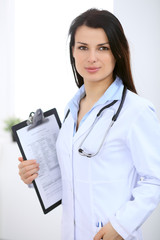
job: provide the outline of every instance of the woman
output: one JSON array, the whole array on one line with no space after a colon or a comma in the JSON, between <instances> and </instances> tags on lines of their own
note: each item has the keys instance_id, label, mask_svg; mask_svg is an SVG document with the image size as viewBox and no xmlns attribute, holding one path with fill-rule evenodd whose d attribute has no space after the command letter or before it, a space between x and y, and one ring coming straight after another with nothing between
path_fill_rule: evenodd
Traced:
<instances>
[{"instance_id":1,"label":"woman","mask_svg":"<svg viewBox=\"0 0 160 240\"><path fill-rule=\"evenodd\" d=\"M121 24L115 16L107 11L102 11L95 9L91 9L78 16L72 23L69 31L70 37L70 59L76 83L80 89L67 106L65 120L60 131L57 142L57 153L61 171L62 177L63 194L62 199L63 208L62 231L62 239L74 240L99 240L103 238L105 240L119 240L123 239L132 240L142 240L140 227L158 204L160 200L160 124L155 114L153 106L146 100L138 96L132 78L130 66L129 49ZM19 158L20 163L19 168L19 173L22 179L25 183L29 184L38 176L37 172L39 168L38 164L33 161L23 161L23 158ZM121 109L118 108L122 104Z\"/></svg>"}]
</instances>

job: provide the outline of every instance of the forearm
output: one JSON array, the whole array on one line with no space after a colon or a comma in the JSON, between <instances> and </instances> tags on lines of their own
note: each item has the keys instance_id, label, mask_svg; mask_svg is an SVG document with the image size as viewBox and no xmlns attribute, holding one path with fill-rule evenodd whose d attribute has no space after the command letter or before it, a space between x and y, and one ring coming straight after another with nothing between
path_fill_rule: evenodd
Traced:
<instances>
[{"instance_id":1,"label":"forearm","mask_svg":"<svg viewBox=\"0 0 160 240\"><path fill-rule=\"evenodd\" d=\"M114 216L110 217L110 221L113 226L115 229L123 238L127 238L128 236L132 236L135 231L139 228L141 227L141 226L150 215L157 206L160 200L160 181L158 186L158 180L155 180L154 185L153 183L153 178L149 184L149 179L147 179L146 182L140 182L137 187L133 190L133 200L127 202L118 210Z\"/></svg>"}]
</instances>

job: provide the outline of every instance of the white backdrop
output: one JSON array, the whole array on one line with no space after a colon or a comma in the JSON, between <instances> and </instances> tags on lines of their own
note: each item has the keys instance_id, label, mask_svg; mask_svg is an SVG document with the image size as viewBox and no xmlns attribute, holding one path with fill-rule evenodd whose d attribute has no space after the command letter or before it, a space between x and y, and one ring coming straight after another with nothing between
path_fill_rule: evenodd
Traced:
<instances>
[{"instance_id":1,"label":"white backdrop","mask_svg":"<svg viewBox=\"0 0 160 240\"><path fill-rule=\"evenodd\" d=\"M20 115L25 118L29 112L41 108L45 110L56 107L62 119L63 118L64 108L69 100L77 90L74 80L69 61L67 38L68 40L68 32L71 21L78 15L89 8L93 7L106 8L111 11L113 11L113 1L111 0L106 1L90 0L76 1L72 0L64 1L57 1L56 3L52 0L43 1L35 0L30 0L26 1L22 0L15 0L15 87L15 111L18 116Z\"/></svg>"},{"instance_id":2,"label":"white backdrop","mask_svg":"<svg viewBox=\"0 0 160 240\"><path fill-rule=\"evenodd\" d=\"M3 122L6 117L12 115L14 110L13 108L14 104L14 95L13 91L14 87L14 1L12 0L0 0L0 138L3 137L2 128L3 130Z\"/></svg>"}]
</instances>

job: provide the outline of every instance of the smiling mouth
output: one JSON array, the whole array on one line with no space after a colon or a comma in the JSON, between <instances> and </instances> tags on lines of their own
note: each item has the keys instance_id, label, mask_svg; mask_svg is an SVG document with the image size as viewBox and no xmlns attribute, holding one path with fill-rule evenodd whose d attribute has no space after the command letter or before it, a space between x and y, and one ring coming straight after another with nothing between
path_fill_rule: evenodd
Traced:
<instances>
[{"instance_id":1,"label":"smiling mouth","mask_svg":"<svg viewBox=\"0 0 160 240\"><path fill-rule=\"evenodd\" d=\"M86 68L87 72L92 73L98 72L97 71L101 68L99 67L86 67L85 70Z\"/></svg>"}]
</instances>

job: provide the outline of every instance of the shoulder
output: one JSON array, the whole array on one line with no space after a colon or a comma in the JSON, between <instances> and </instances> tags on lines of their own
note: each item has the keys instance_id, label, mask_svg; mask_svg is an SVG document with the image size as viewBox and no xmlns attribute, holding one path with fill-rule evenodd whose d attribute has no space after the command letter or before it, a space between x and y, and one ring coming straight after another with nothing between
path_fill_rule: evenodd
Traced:
<instances>
[{"instance_id":1,"label":"shoulder","mask_svg":"<svg viewBox=\"0 0 160 240\"><path fill-rule=\"evenodd\" d=\"M129 90L127 90L127 92L125 104L126 107L131 109L132 111L136 111L136 113L148 110L150 110L154 112L155 112L155 108L153 104L147 99L140 96L139 95L134 93Z\"/></svg>"},{"instance_id":2,"label":"shoulder","mask_svg":"<svg viewBox=\"0 0 160 240\"><path fill-rule=\"evenodd\" d=\"M128 90L127 89L127 93L125 101L121 112L121 116L123 119L127 119L128 123L131 127L132 124L138 124L138 122L144 123L145 122L151 122L156 120L157 123L158 121L158 119L154 105L148 100Z\"/></svg>"},{"instance_id":3,"label":"shoulder","mask_svg":"<svg viewBox=\"0 0 160 240\"><path fill-rule=\"evenodd\" d=\"M153 105L150 101L132 92L127 90L126 100L125 100L120 117L119 118L121 125L124 126L125 131L124 134L126 140L129 147L132 148L133 144L135 144L139 142L139 146L140 146L144 145L148 140L148 143L155 143L154 139L158 139L155 141L159 141L160 137L160 122Z\"/></svg>"}]
</instances>

